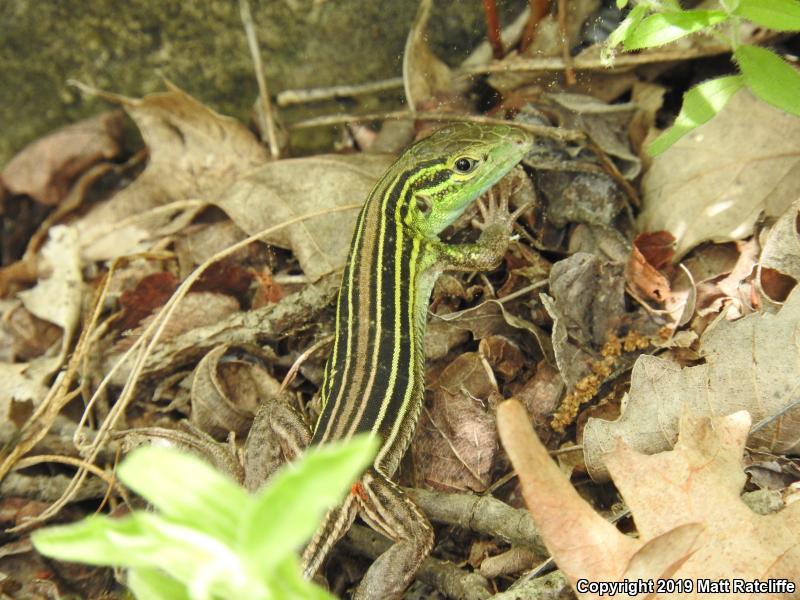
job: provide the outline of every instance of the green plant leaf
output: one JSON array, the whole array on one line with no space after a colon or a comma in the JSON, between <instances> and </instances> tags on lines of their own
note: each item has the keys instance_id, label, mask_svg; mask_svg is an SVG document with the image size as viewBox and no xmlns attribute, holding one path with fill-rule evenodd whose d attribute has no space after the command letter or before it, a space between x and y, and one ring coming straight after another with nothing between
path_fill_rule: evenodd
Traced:
<instances>
[{"instance_id":1,"label":"green plant leaf","mask_svg":"<svg viewBox=\"0 0 800 600\"><path fill-rule=\"evenodd\" d=\"M141 560L140 553L148 556L152 547L148 545L142 524L131 515L118 519L113 519L100 515L93 515L77 523L68 525L48 527L35 532L31 536L34 547L42 554L61 560L108 566L116 565L125 566L151 566L152 560Z\"/></svg>"},{"instance_id":2,"label":"green plant leaf","mask_svg":"<svg viewBox=\"0 0 800 600\"><path fill-rule=\"evenodd\" d=\"M623 47L627 50L632 50L663 45L698 31L712 27L728 19L728 15L723 11L690 10L651 14L646 18L626 36Z\"/></svg>"},{"instance_id":3,"label":"green plant leaf","mask_svg":"<svg viewBox=\"0 0 800 600\"><path fill-rule=\"evenodd\" d=\"M630 0L616 0L616 4L617 8L621 10L625 8Z\"/></svg>"},{"instance_id":4,"label":"green plant leaf","mask_svg":"<svg viewBox=\"0 0 800 600\"><path fill-rule=\"evenodd\" d=\"M274 593L274 598L313 600L335 600L333 596L321 588L304 579L301 572L298 560L295 555L288 555L275 566L272 577L269 582L270 588Z\"/></svg>"},{"instance_id":5,"label":"green plant leaf","mask_svg":"<svg viewBox=\"0 0 800 600\"><path fill-rule=\"evenodd\" d=\"M261 570L267 571L286 556L294 552L313 534L326 510L341 501L348 487L363 471L377 452L378 440L367 436L356 436L347 442L329 444L308 450L296 464L288 465L279 471L257 496L254 505L244 514L240 532L240 542L243 553L252 558Z\"/></svg>"},{"instance_id":6,"label":"green plant leaf","mask_svg":"<svg viewBox=\"0 0 800 600\"><path fill-rule=\"evenodd\" d=\"M141 568L135 568L128 571L126 585L138 600L192 600L185 585L157 569Z\"/></svg>"},{"instance_id":7,"label":"green plant leaf","mask_svg":"<svg viewBox=\"0 0 800 600\"><path fill-rule=\"evenodd\" d=\"M629 32L639 24L648 12L646 5L640 4L633 7L626 17L610 35L603 46L607 48L612 48L624 42Z\"/></svg>"},{"instance_id":8,"label":"green plant leaf","mask_svg":"<svg viewBox=\"0 0 800 600\"><path fill-rule=\"evenodd\" d=\"M120 519L114 519L104 516L91 516L75 524L46 528L34 533L31 538L37 550L43 554L62 560L107 566L119 566L133 568L161 568L181 582L188 583L196 580L199 574L203 574L209 586L224 584L230 580L243 580L246 566L224 543L196 529L172 522L159 515L138 511Z\"/></svg>"},{"instance_id":9,"label":"green plant leaf","mask_svg":"<svg viewBox=\"0 0 800 600\"><path fill-rule=\"evenodd\" d=\"M744 77L736 75L717 78L702 83L692 88L685 93L681 110L672 127L664 132L649 145L648 150L652 156L659 155L692 130L713 118L736 92L744 86Z\"/></svg>"},{"instance_id":10,"label":"green plant leaf","mask_svg":"<svg viewBox=\"0 0 800 600\"><path fill-rule=\"evenodd\" d=\"M119 467L119 477L128 486L150 502L167 516L231 543L235 541L238 524L242 509L252 500L240 486L199 458L173 449L152 446L135 449Z\"/></svg>"},{"instance_id":11,"label":"green plant leaf","mask_svg":"<svg viewBox=\"0 0 800 600\"><path fill-rule=\"evenodd\" d=\"M796 0L739 0L739 6L732 12L758 25L779 31L793 31L800 30L800 1Z\"/></svg>"},{"instance_id":12,"label":"green plant leaf","mask_svg":"<svg viewBox=\"0 0 800 600\"><path fill-rule=\"evenodd\" d=\"M789 113L800 116L800 73L776 54L766 49L750 45L741 45L734 51L734 58L739 66L746 84L760 99Z\"/></svg>"}]
</instances>

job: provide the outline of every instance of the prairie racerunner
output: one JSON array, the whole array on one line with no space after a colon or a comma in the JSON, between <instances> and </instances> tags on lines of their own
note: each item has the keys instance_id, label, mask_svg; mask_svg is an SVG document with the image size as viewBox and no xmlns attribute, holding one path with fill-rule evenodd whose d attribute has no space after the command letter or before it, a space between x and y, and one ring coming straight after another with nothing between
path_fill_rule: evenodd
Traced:
<instances>
[{"instance_id":1,"label":"prairie racerunner","mask_svg":"<svg viewBox=\"0 0 800 600\"><path fill-rule=\"evenodd\" d=\"M286 458L292 458L307 445L345 439L365 431L380 438L382 446L374 462L341 505L331 510L303 554L305 575L312 578L336 541L346 532L357 515L395 543L369 567L353 598L394 598L402 593L433 546L433 530L424 515L391 479L412 437L423 400L425 359L423 348L428 303L435 280L443 270L486 270L498 265L509 243L512 225L521 209L509 215L507 200L491 201L478 242L451 246L440 241L437 235L463 213L467 206L513 168L530 148L532 140L528 133L508 125L461 124L446 126L408 148L376 184L359 215L337 302L335 338L321 390L322 410L312 435L298 416L278 406L262 410L256 421L275 430Z\"/></svg>"}]
</instances>

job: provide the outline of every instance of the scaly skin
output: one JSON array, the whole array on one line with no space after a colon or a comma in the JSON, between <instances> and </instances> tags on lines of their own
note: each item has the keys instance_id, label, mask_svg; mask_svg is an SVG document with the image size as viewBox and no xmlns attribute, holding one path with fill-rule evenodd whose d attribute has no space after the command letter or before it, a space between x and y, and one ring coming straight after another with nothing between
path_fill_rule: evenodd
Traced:
<instances>
[{"instance_id":1,"label":"scaly skin","mask_svg":"<svg viewBox=\"0 0 800 600\"><path fill-rule=\"evenodd\" d=\"M334 347L327 363L322 390L322 412L311 436L311 444L342 440L364 431L380 438L382 446L373 464L341 505L331 510L303 555L306 577L313 576L332 547L358 515L373 528L395 542L370 568L353 596L358 599L382 599L400 596L433 546L433 530L425 517L390 479L409 443L423 402L425 359L423 345L429 296L439 274L445 270L480 271L495 268L506 251L513 223L521 211L509 214L507 201L490 200L479 240L473 244L451 245L439 241L438 234L462 214L466 207L517 164L532 144L530 135L511 126L460 124L444 127L407 149L374 187L359 216L338 298ZM261 409L255 427L263 428L266 418L289 459L309 440L300 419L284 406Z\"/></svg>"}]
</instances>

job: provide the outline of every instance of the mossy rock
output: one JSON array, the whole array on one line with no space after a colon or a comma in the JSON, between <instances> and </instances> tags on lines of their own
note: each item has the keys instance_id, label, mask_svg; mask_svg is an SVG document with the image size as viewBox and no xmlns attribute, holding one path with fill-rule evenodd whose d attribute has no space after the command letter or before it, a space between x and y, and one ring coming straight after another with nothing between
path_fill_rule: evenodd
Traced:
<instances>
[{"instance_id":1,"label":"mossy rock","mask_svg":"<svg viewBox=\"0 0 800 600\"><path fill-rule=\"evenodd\" d=\"M164 76L218 111L246 120L257 92L252 65L236 0L206 0L185 2L181 0L67 0L34 2L11 0L0 4L0 120L0 168L22 146L46 132L105 108L102 100L87 98L66 83L70 78L122 94L138 96L162 89ZM261 0L250 0L272 94L285 89L359 83L400 75L403 44L417 7L417 0ZM485 36L481 0L438 0L430 22L431 45L448 62L458 62ZM508 18L526 3L522 0L500 3Z\"/></svg>"}]
</instances>

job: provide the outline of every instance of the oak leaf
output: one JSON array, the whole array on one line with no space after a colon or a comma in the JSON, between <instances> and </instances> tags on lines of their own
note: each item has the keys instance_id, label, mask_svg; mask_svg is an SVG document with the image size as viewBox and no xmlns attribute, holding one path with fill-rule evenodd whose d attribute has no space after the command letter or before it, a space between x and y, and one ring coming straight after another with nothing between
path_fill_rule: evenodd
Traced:
<instances>
[{"instance_id":1,"label":"oak leaf","mask_svg":"<svg viewBox=\"0 0 800 600\"><path fill-rule=\"evenodd\" d=\"M779 453L800 453L800 407L791 405L797 398L797 374L800 369L800 290L796 289L778 314L754 313L735 321L719 320L705 332L700 341L700 351L706 363L683 368L668 360L648 355L639 357L633 368L629 397L622 414L616 422L590 418L583 433L584 454L590 475L596 480L608 478L603 455L614 448L618 439L639 451L651 453L669 449L677 437L679 419L685 405L698 415L719 416L746 409L756 422L777 417L752 435L749 445L762 446Z\"/></svg>"},{"instance_id":2,"label":"oak leaf","mask_svg":"<svg viewBox=\"0 0 800 600\"><path fill-rule=\"evenodd\" d=\"M746 478L742 469L742 456L751 418L743 411L724 417L696 417L685 413L680 422L680 437L674 449L651 456L642 455L621 442L606 457L612 477L634 516L639 538L625 536L593 510L562 475L532 431L523 406L514 400L502 404L498 410L498 426L501 438L519 476L529 510L557 564L573 586L581 579L618 582L623 580L668 578L676 580L734 580L800 579L800 503L794 503L771 515L757 515L739 498ZM706 597L694 588L680 598ZM730 598L750 598L748 593L726 595ZM578 593L579 598L598 598L596 594ZM764 598L789 597L776 594L764 594ZM647 598L664 598L668 595L655 593Z\"/></svg>"}]
</instances>

